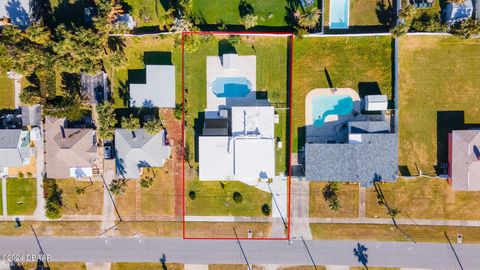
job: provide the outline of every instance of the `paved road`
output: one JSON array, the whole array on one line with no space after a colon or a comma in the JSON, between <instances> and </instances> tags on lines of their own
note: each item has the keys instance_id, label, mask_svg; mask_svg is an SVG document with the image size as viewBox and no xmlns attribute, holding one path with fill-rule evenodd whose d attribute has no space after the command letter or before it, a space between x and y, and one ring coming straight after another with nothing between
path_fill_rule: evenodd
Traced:
<instances>
[{"instance_id":1,"label":"paved road","mask_svg":"<svg viewBox=\"0 0 480 270\"><path fill-rule=\"evenodd\" d=\"M167 262L195 264L220 263L227 264L236 263L245 263L244 256L237 241L211 240L213 241L152 238L119 238L115 237L103 238L54 238L42 237L39 241L45 254L52 255L51 261L78 261L101 262L126 261L131 262L158 262L160 257L165 254ZM362 242L367 248L368 266L410 267L443 269L460 269L453 253L447 244L438 244L428 243L414 244L403 242ZM296 240L289 246L287 241L242 241L241 244L246 257L250 264L298 264L311 265L312 261L303 242ZM357 241L305 241L316 265L357 265L358 261L352 251L357 246ZM0 255L11 254L39 254L39 248L34 237L0 237ZM480 245L472 245L464 244L456 246L456 251L465 269L478 269L480 265Z\"/></svg>"}]
</instances>

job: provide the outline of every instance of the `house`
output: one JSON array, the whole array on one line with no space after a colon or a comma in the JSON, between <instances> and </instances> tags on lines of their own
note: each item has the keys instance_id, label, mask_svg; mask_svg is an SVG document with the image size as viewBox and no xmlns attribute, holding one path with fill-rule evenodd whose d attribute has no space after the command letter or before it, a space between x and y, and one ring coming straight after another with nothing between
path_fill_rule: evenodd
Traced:
<instances>
[{"instance_id":1,"label":"house","mask_svg":"<svg viewBox=\"0 0 480 270\"><path fill-rule=\"evenodd\" d=\"M451 185L453 190L462 191L480 191L480 130L453 130L448 137L448 144L449 182Z\"/></svg>"},{"instance_id":2,"label":"house","mask_svg":"<svg viewBox=\"0 0 480 270\"><path fill-rule=\"evenodd\" d=\"M136 25L136 22L135 22L133 17L129 14L121 14L117 15L115 22L117 26L121 24L125 25L128 29L133 30L133 29Z\"/></svg>"},{"instance_id":3,"label":"house","mask_svg":"<svg viewBox=\"0 0 480 270\"><path fill-rule=\"evenodd\" d=\"M170 157L170 148L167 144L165 131L163 130L154 135L147 133L145 129L139 129L133 132L125 129L115 129L115 144L117 164L117 176L129 179L137 179L141 174L142 168L151 167L162 167L167 159Z\"/></svg>"},{"instance_id":4,"label":"house","mask_svg":"<svg viewBox=\"0 0 480 270\"><path fill-rule=\"evenodd\" d=\"M431 8L433 6L434 0L411 0L410 2L413 6L415 8L420 8L418 9L427 8Z\"/></svg>"},{"instance_id":5,"label":"house","mask_svg":"<svg viewBox=\"0 0 480 270\"><path fill-rule=\"evenodd\" d=\"M0 27L4 25L12 24L17 26L21 28L25 28L30 22L30 0L0 0Z\"/></svg>"},{"instance_id":6,"label":"house","mask_svg":"<svg viewBox=\"0 0 480 270\"><path fill-rule=\"evenodd\" d=\"M175 67L172 65L146 65L146 83L130 83L130 106L135 107L144 107L175 108Z\"/></svg>"},{"instance_id":7,"label":"house","mask_svg":"<svg viewBox=\"0 0 480 270\"><path fill-rule=\"evenodd\" d=\"M453 24L463 20L465 20L472 17L474 9L473 7L472 0L464 0L464 1L456 3L457 2L450 2L446 3L444 9L442 10L443 20L447 23Z\"/></svg>"},{"instance_id":8,"label":"house","mask_svg":"<svg viewBox=\"0 0 480 270\"><path fill-rule=\"evenodd\" d=\"M348 122L348 137L346 143L307 143L305 146L305 158L304 163L306 180L317 181L358 182L363 186L369 186L375 181L395 181L398 175L398 137L396 133L391 132L389 122L385 121L352 121Z\"/></svg>"},{"instance_id":9,"label":"house","mask_svg":"<svg viewBox=\"0 0 480 270\"><path fill-rule=\"evenodd\" d=\"M107 74L104 72L102 72L93 76L85 73L81 73L81 87L82 85L81 92L82 96L92 105L96 105L97 104L102 103L109 98L110 91L108 85L107 78Z\"/></svg>"},{"instance_id":10,"label":"house","mask_svg":"<svg viewBox=\"0 0 480 270\"><path fill-rule=\"evenodd\" d=\"M251 184L255 184L260 179L266 179L275 177L275 150L274 127L274 108L271 106L253 106L249 107L235 106L230 108L228 114L223 113L225 110L219 112L219 118L213 119L206 119L203 131L203 135L199 137L199 179L204 181L213 180L238 180Z\"/></svg>"},{"instance_id":11,"label":"house","mask_svg":"<svg viewBox=\"0 0 480 270\"><path fill-rule=\"evenodd\" d=\"M32 153L30 149L30 136L28 131L24 131L20 129L0 129L0 177L8 176L8 169L14 167L20 167L26 164L28 164Z\"/></svg>"},{"instance_id":12,"label":"house","mask_svg":"<svg viewBox=\"0 0 480 270\"><path fill-rule=\"evenodd\" d=\"M48 178L60 179L71 178L79 178L94 177L102 173L101 172L97 163L98 161L96 135L94 130L91 126L83 124L71 123L64 119L59 119L46 116L45 124L46 174Z\"/></svg>"}]
</instances>

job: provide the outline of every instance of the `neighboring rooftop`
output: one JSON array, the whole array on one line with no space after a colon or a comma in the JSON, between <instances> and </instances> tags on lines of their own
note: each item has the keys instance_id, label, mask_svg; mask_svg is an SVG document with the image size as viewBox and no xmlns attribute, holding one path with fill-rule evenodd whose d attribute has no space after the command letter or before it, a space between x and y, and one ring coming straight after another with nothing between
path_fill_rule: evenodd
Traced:
<instances>
[{"instance_id":1,"label":"neighboring rooftop","mask_svg":"<svg viewBox=\"0 0 480 270\"><path fill-rule=\"evenodd\" d=\"M465 0L463 1L458 3L452 2L448 2L445 6L443 12L443 20L449 23L453 23L470 18L473 16L473 12L474 10L473 5L471 0Z\"/></svg>"},{"instance_id":2,"label":"neighboring rooftop","mask_svg":"<svg viewBox=\"0 0 480 270\"><path fill-rule=\"evenodd\" d=\"M452 185L452 189L462 191L480 191L480 130L454 130L449 136L449 173Z\"/></svg>"},{"instance_id":3,"label":"neighboring rooftop","mask_svg":"<svg viewBox=\"0 0 480 270\"><path fill-rule=\"evenodd\" d=\"M124 129L115 129L115 144L117 164L117 176L129 179L136 179L140 176L141 168L150 167L162 167L164 163L170 156L170 147L165 144L165 131L161 131L154 135L149 134L143 129L137 129L133 135L131 131Z\"/></svg>"},{"instance_id":4,"label":"neighboring rooftop","mask_svg":"<svg viewBox=\"0 0 480 270\"><path fill-rule=\"evenodd\" d=\"M398 164L398 136L394 133L389 133L389 124L385 121L363 121L359 122L350 122L349 143L307 143L305 146L305 170L307 180L320 181L359 182L364 186L368 186L372 184L374 180L379 181L393 181L397 178Z\"/></svg>"},{"instance_id":5,"label":"neighboring rooftop","mask_svg":"<svg viewBox=\"0 0 480 270\"><path fill-rule=\"evenodd\" d=\"M28 131L23 131L20 129L0 129L0 168L7 167L19 167L23 165L23 160L28 158L30 155L29 146L30 140Z\"/></svg>"},{"instance_id":6,"label":"neighboring rooftop","mask_svg":"<svg viewBox=\"0 0 480 270\"><path fill-rule=\"evenodd\" d=\"M46 117L45 124L46 172L48 178L62 179L74 177L78 178L91 177L95 174L96 166L96 161L98 160L96 140L94 130L90 128L67 128L65 119L61 119Z\"/></svg>"},{"instance_id":7,"label":"neighboring rooftop","mask_svg":"<svg viewBox=\"0 0 480 270\"><path fill-rule=\"evenodd\" d=\"M41 122L41 105L35 105L31 106L21 106L22 120L22 125L25 126L40 126Z\"/></svg>"},{"instance_id":8,"label":"neighboring rooftop","mask_svg":"<svg viewBox=\"0 0 480 270\"><path fill-rule=\"evenodd\" d=\"M130 105L133 107L144 107L175 108L175 67L172 65L146 65L146 83L142 84L130 83Z\"/></svg>"}]
</instances>

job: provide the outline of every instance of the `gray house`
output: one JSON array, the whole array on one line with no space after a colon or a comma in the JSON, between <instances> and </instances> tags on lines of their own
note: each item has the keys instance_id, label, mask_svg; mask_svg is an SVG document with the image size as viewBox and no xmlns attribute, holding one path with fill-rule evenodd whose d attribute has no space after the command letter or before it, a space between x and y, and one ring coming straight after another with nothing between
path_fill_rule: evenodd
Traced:
<instances>
[{"instance_id":1,"label":"gray house","mask_svg":"<svg viewBox=\"0 0 480 270\"><path fill-rule=\"evenodd\" d=\"M32 153L29 147L30 140L29 131L23 131L20 129L0 129L0 176L8 176L8 167L20 167L23 165L28 163Z\"/></svg>"},{"instance_id":2,"label":"gray house","mask_svg":"<svg viewBox=\"0 0 480 270\"><path fill-rule=\"evenodd\" d=\"M175 67L172 65L146 65L146 83L130 83L130 106L135 107L145 107L150 108L154 107L163 108L175 108Z\"/></svg>"},{"instance_id":3,"label":"gray house","mask_svg":"<svg viewBox=\"0 0 480 270\"><path fill-rule=\"evenodd\" d=\"M306 179L315 181L359 182L363 186L368 186L372 185L373 181L393 181L397 178L398 162L398 138L397 134L390 132L389 123L386 121L354 121L348 123L348 143L307 143L305 146L305 159L304 164Z\"/></svg>"},{"instance_id":4,"label":"gray house","mask_svg":"<svg viewBox=\"0 0 480 270\"><path fill-rule=\"evenodd\" d=\"M139 129L132 133L131 131L124 129L116 129L115 134L115 142L117 165L117 176L129 179L136 179L140 176L142 168L153 167L162 167L166 159L170 158L170 148L165 141L165 131L161 131L154 135L149 134L143 129Z\"/></svg>"}]
</instances>

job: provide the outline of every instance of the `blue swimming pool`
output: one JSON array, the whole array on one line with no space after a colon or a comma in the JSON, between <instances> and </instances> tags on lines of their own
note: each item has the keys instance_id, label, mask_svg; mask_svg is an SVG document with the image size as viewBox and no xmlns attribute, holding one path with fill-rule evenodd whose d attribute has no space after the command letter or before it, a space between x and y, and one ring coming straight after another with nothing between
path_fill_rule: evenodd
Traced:
<instances>
[{"instance_id":1,"label":"blue swimming pool","mask_svg":"<svg viewBox=\"0 0 480 270\"><path fill-rule=\"evenodd\" d=\"M349 25L349 0L330 0L330 11L329 15L330 21L330 29L348 29Z\"/></svg>"},{"instance_id":2,"label":"blue swimming pool","mask_svg":"<svg viewBox=\"0 0 480 270\"><path fill-rule=\"evenodd\" d=\"M347 115L352 112L353 108L353 101L352 97L348 96L315 96L312 100L313 126L317 127L321 127L323 125L325 118L329 115L337 115L341 116L343 115Z\"/></svg>"},{"instance_id":3,"label":"blue swimming pool","mask_svg":"<svg viewBox=\"0 0 480 270\"><path fill-rule=\"evenodd\" d=\"M252 87L250 82L247 78L243 77L221 77L214 80L212 85L212 89L214 93L217 97L244 97L250 93Z\"/></svg>"}]
</instances>

